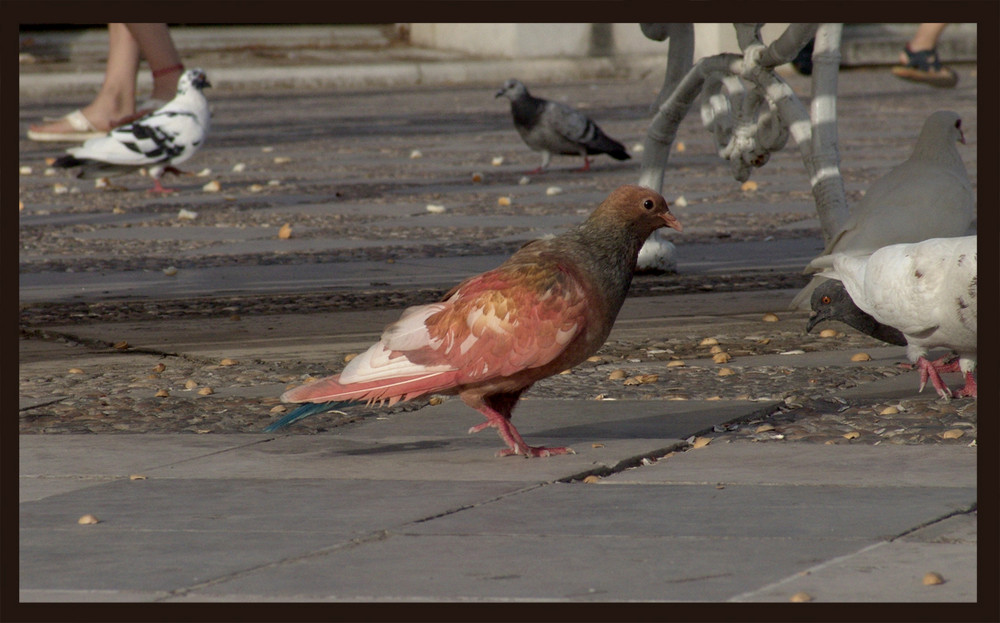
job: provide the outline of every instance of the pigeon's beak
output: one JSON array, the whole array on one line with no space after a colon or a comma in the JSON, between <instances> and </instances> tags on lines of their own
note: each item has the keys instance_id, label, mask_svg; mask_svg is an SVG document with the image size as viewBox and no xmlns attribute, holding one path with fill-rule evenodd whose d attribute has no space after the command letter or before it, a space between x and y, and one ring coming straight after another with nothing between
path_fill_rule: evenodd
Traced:
<instances>
[{"instance_id":1,"label":"pigeon's beak","mask_svg":"<svg viewBox=\"0 0 1000 623\"><path fill-rule=\"evenodd\" d=\"M958 142L962 143L963 144L967 144L964 136L964 132L959 127L958 129L959 133L959 137Z\"/></svg>"},{"instance_id":2,"label":"pigeon's beak","mask_svg":"<svg viewBox=\"0 0 1000 623\"><path fill-rule=\"evenodd\" d=\"M826 319L822 317L818 312L814 311L811 314L806 326L806 332L810 333L813 328L819 323Z\"/></svg>"},{"instance_id":3,"label":"pigeon's beak","mask_svg":"<svg viewBox=\"0 0 1000 623\"><path fill-rule=\"evenodd\" d=\"M501 97L506 91L506 89L502 88L495 93L495 98Z\"/></svg>"},{"instance_id":4,"label":"pigeon's beak","mask_svg":"<svg viewBox=\"0 0 1000 623\"><path fill-rule=\"evenodd\" d=\"M681 233L683 230L682 226L678 219L670 212L666 212L660 215L666 226L672 228Z\"/></svg>"}]
</instances>

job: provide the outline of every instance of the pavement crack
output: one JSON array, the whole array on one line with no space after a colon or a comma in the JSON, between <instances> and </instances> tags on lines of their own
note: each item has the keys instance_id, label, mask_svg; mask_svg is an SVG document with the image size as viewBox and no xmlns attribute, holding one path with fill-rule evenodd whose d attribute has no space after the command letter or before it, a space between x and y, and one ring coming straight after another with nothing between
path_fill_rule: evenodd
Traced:
<instances>
[{"instance_id":1,"label":"pavement crack","mask_svg":"<svg viewBox=\"0 0 1000 623\"><path fill-rule=\"evenodd\" d=\"M48 401L24 407L20 407L18 410L19 413L23 413L35 409L48 406L59 403L66 400L67 396L61 396Z\"/></svg>"},{"instance_id":2,"label":"pavement crack","mask_svg":"<svg viewBox=\"0 0 1000 623\"><path fill-rule=\"evenodd\" d=\"M950 518L977 512L978 508L978 503L973 503L964 509L959 509L910 528L901 533L887 539L888 543L896 541L930 526L940 523Z\"/></svg>"},{"instance_id":3,"label":"pavement crack","mask_svg":"<svg viewBox=\"0 0 1000 623\"><path fill-rule=\"evenodd\" d=\"M451 515L467 510L484 506L500 501L513 496L520 495L539 488L553 484L554 483L542 483L525 487L517 490L502 494L471 504L449 509L433 515L417 519L409 522L408 525L420 524Z\"/></svg>"},{"instance_id":4,"label":"pavement crack","mask_svg":"<svg viewBox=\"0 0 1000 623\"><path fill-rule=\"evenodd\" d=\"M390 530L382 529L376 531L303 554L291 556L253 566L213 578L185 587L172 590L167 594L154 601L166 601L185 596L193 592L250 575L259 572L322 557L335 552L361 546L370 543L375 543L388 540L391 536Z\"/></svg>"},{"instance_id":5,"label":"pavement crack","mask_svg":"<svg viewBox=\"0 0 1000 623\"><path fill-rule=\"evenodd\" d=\"M187 357L187 356L157 349L130 346L118 347L116 343L53 330L20 327L21 338L68 343L72 345L85 347L94 350L116 353L147 354L165 357Z\"/></svg>"}]
</instances>

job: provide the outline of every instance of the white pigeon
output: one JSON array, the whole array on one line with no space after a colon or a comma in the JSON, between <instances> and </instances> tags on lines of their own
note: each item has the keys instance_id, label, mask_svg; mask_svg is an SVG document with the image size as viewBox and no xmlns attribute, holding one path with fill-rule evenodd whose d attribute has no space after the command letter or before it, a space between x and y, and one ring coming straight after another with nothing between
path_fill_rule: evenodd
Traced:
<instances>
[{"instance_id":1,"label":"white pigeon","mask_svg":"<svg viewBox=\"0 0 1000 623\"><path fill-rule=\"evenodd\" d=\"M173 166L191 158L203 144L209 127L210 114L208 104L202 90L211 86L203 69L192 69L185 72L179 80L175 98L160 108L128 124L113 129L105 136L89 139L80 146L66 150L70 154L55 161L54 166L65 168L80 167L78 178L90 178L121 175L147 166L154 181L153 193L174 192L161 186L160 179L165 172L182 173Z\"/></svg>"},{"instance_id":2,"label":"white pigeon","mask_svg":"<svg viewBox=\"0 0 1000 623\"><path fill-rule=\"evenodd\" d=\"M916 243L885 246L868 256L837 254L831 256L832 268L822 273L825 277L839 279L856 305L879 322L899 330L907 341L907 357L921 373L921 391L929 377L940 395L946 399L953 394L940 378L940 372L956 371L955 363L945 364L943 359L933 362L925 358L928 349L938 347L953 349L959 356L957 367L965 374L965 386L954 394L960 396L978 396L974 373L977 357L977 235L963 237L935 238Z\"/></svg>"},{"instance_id":3,"label":"white pigeon","mask_svg":"<svg viewBox=\"0 0 1000 623\"><path fill-rule=\"evenodd\" d=\"M639 252L636 268L638 272L663 273L673 273L677 271L676 246L664 235L657 230L647 238Z\"/></svg>"},{"instance_id":4,"label":"white pigeon","mask_svg":"<svg viewBox=\"0 0 1000 623\"><path fill-rule=\"evenodd\" d=\"M529 173L540 173L548 168L552 154L579 155L584 158L584 165L579 171L588 171L590 166L589 154L606 154L618 160L626 160L630 158L623 145L607 136L591 119L567 105L532 96L524 85L516 79L508 79L494 97L506 96L511 102L511 110L515 127L524 142L533 150L542 152L542 165Z\"/></svg>"},{"instance_id":5,"label":"white pigeon","mask_svg":"<svg viewBox=\"0 0 1000 623\"><path fill-rule=\"evenodd\" d=\"M938 111L929 116L925 122L910 157L871 185L864 196L851 210L851 215L821 254L804 269L806 274L817 273L826 263L824 257L837 252L863 256L887 245L917 242L931 238L963 236L968 233L975 214L975 204L971 184L955 142L965 143L959 115L951 111ZM817 275L793 300L790 309L808 309L812 291L824 279Z\"/></svg>"}]
</instances>

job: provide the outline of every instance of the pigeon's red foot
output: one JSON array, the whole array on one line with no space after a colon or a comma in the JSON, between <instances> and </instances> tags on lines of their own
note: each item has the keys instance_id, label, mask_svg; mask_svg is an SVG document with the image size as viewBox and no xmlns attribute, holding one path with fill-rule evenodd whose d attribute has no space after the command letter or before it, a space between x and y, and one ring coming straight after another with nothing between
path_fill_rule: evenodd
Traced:
<instances>
[{"instance_id":1,"label":"pigeon's red foot","mask_svg":"<svg viewBox=\"0 0 1000 623\"><path fill-rule=\"evenodd\" d=\"M176 192L175 189L163 187L158 179L154 181L154 187L147 192L154 194L168 194Z\"/></svg>"},{"instance_id":2,"label":"pigeon's red foot","mask_svg":"<svg viewBox=\"0 0 1000 623\"><path fill-rule=\"evenodd\" d=\"M918 391L922 392L929 378L936 391L943 399L947 400L951 398L952 392L942 380L939 373L938 368L943 366L935 365L942 360L936 362L932 362L921 356L917 361L915 366L920 372L920 386Z\"/></svg>"},{"instance_id":3,"label":"pigeon's red foot","mask_svg":"<svg viewBox=\"0 0 1000 623\"><path fill-rule=\"evenodd\" d=\"M933 366L940 372L955 372L959 370L958 360L959 360L958 356L953 353L949 353L929 363ZM899 367L910 370L919 369L918 365L907 363L899 363Z\"/></svg>"},{"instance_id":4,"label":"pigeon's red foot","mask_svg":"<svg viewBox=\"0 0 1000 623\"><path fill-rule=\"evenodd\" d=\"M540 174L545 172L545 168L541 167L536 168L536 169L525 172L526 175L531 175Z\"/></svg>"},{"instance_id":5,"label":"pigeon's red foot","mask_svg":"<svg viewBox=\"0 0 1000 623\"><path fill-rule=\"evenodd\" d=\"M577 172L586 172L590 170L590 162L589 158L585 157L584 158L584 166L577 170Z\"/></svg>"},{"instance_id":6,"label":"pigeon's red foot","mask_svg":"<svg viewBox=\"0 0 1000 623\"><path fill-rule=\"evenodd\" d=\"M967 397L978 398L977 384L973 372L967 372L965 377L966 381L965 385L961 389L954 391L954 396L959 397Z\"/></svg>"},{"instance_id":7,"label":"pigeon's red foot","mask_svg":"<svg viewBox=\"0 0 1000 623\"><path fill-rule=\"evenodd\" d=\"M471 434L479 432L487 428L496 428L501 438L507 443L508 447L497 451L496 456L501 457L515 455L521 455L526 458L541 457L564 454L576 454L571 448L563 447L532 447L526 443L508 418L488 407L480 410L487 417L487 421L470 428L468 432Z\"/></svg>"},{"instance_id":8,"label":"pigeon's red foot","mask_svg":"<svg viewBox=\"0 0 1000 623\"><path fill-rule=\"evenodd\" d=\"M575 451L568 447L545 447L541 446L537 447L525 446L525 449L515 450L510 448L506 448L496 451L496 457L502 457L523 454L525 458L540 457L547 457L555 455L570 454L575 454Z\"/></svg>"}]
</instances>

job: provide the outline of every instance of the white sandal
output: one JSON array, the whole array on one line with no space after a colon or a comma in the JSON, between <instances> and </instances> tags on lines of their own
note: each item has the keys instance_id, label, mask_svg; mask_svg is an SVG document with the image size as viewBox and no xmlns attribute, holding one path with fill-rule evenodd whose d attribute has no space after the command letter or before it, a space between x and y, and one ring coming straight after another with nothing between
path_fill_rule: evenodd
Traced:
<instances>
[{"instance_id":1,"label":"white sandal","mask_svg":"<svg viewBox=\"0 0 1000 623\"><path fill-rule=\"evenodd\" d=\"M108 132L97 129L79 109L65 115L62 119L66 120L73 130L69 132L48 132L29 129L27 133L27 138L34 141L45 142L72 142L85 141L91 138L104 136Z\"/></svg>"}]
</instances>

